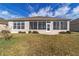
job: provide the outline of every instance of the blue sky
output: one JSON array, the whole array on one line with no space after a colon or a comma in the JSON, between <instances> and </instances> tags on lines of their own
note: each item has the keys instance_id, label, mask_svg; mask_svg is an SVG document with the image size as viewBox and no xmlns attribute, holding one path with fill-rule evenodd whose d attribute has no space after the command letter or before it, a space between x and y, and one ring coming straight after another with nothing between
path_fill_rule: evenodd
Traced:
<instances>
[{"instance_id":1,"label":"blue sky","mask_svg":"<svg viewBox=\"0 0 79 59\"><path fill-rule=\"evenodd\" d=\"M43 16L54 17L61 18L74 19L79 18L79 3L5 3L3 4L4 3L0 4L0 17L2 18L6 18L6 19L10 18L8 19L13 18L23 18L28 17L39 16Z\"/></svg>"}]
</instances>

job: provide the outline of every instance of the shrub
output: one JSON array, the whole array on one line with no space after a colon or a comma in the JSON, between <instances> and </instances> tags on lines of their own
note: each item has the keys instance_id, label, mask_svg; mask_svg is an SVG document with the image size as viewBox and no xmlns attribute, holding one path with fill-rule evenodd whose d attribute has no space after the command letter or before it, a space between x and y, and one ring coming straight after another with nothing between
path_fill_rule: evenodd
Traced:
<instances>
[{"instance_id":1,"label":"shrub","mask_svg":"<svg viewBox=\"0 0 79 59\"><path fill-rule=\"evenodd\" d=\"M71 34L71 31L67 31L66 33Z\"/></svg>"},{"instance_id":2,"label":"shrub","mask_svg":"<svg viewBox=\"0 0 79 59\"><path fill-rule=\"evenodd\" d=\"M32 33L30 30L28 33Z\"/></svg>"},{"instance_id":3,"label":"shrub","mask_svg":"<svg viewBox=\"0 0 79 59\"><path fill-rule=\"evenodd\" d=\"M10 33L10 31L6 30L2 30L1 33Z\"/></svg>"},{"instance_id":4,"label":"shrub","mask_svg":"<svg viewBox=\"0 0 79 59\"><path fill-rule=\"evenodd\" d=\"M24 31L19 31L19 33L27 33Z\"/></svg>"},{"instance_id":5,"label":"shrub","mask_svg":"<svg viewBox=\"0 0 79 59\"><path fill-rule=\"evenodd\" d=\"M11 33L9 32L11 31L6 30L2 30L1 33L4 39L7 40L11 39L12 37Z\"/></svg>"},{"instance_id":6,"label":"shrub","mask_svg":"<svg viewBox=\"0 0 79 59\"><path fill-rule=\"evenodd\" d=\"M66 34L66 32L58 32L61 34Z\"/></svg>"},{"instance_id":7,"label":"shrub","mask_svg":"<svg viewBox=\"0 0 79 59\"><path fill-rule=\"evenodd\" d=\"M36 31L29 31L28 33L38 34L40 32Z\"/></svg>"},{"instance_id":8,"label":"shrub","mask_svg":"<svg viewBox=\"0 0 79 59\"><path fill-rule=\"evenodd\" d=\"M71 32L69 31L65 31L67 32L58 32L61 34L71 34Z\"/></svg>"},{"instance_id":9,"label":"shrub","mask_svg":"<svg viewBox=\"0 0 79 59\"><path fill-rule=\"evenodd\" d=\"M38 31L34 31L31 33L38 34L40 33Z\"/></svg>"}]
</instances>

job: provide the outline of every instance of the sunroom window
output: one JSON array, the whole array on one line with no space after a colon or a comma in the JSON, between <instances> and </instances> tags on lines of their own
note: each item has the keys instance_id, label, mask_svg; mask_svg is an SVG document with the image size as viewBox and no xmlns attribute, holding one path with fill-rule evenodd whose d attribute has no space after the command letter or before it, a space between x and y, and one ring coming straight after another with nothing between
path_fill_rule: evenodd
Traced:
<instances>
[{"instance_id":1,"label":"sunroom window","mask_svg":"<svg viewBox=\"0 0 79 59\"><path fill-rule=\"evenodd\" d=\"M46 21L31 21L30 24L30 29L36 29L41 30L46 29Z\"/></svg>"},{"instance_id":2,"label":"sunroom window","mask_svg":"<svg viewBox=\"0 0 79 59\"><path fill-rule=\"evenodd\" d=\"M67 28L67 21L62 21L61 24L61 30L66 30Z\"/></svg>"},{"instance_id":3,"label":"sunroom window","mask_svg":"<svg viewBox=\"0 0 79 59\"><path fill-rule=\"evenodd\" d=\"M53 30L66 30L67 28L67 21L54 21L53 24Z\"/></svg>"},{"instance_id":4,"label":"sunroom window","mask_svg":"<svg viewBox=\"0 0 79 59\"><path fill-rule=\"evenodd\" d=\"M25 23L23 22L14 22L13 25L13 29L25 29Z\"/></svg>"},{"instance_id":5,"label":"sunroom window","mask_svg":"<svg viewBox=\"0 0 79 59\"><path fill-rule=\"evenodd\" d=\"M59 21L55 21L54 23L53 21L53 29L55 30L59 30Z\"/></svg>"}]
</instances>

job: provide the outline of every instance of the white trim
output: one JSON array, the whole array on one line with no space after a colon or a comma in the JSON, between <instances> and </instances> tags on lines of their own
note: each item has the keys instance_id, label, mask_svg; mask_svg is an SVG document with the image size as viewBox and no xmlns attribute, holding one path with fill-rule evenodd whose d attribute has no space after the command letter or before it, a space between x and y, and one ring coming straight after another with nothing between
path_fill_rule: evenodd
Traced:
<instances>
[{"instance_id":1,"label":"white trim","mask_svg":"<svg viewBox=\"0 0 79 59\"><path fill-rule=\"evenodd\" d=\"M38 25L39 21L37 21L37 31L38 29Z\"/></svg>"},{"instance_id":2,"label":"white trim","mask_svg":"<svg viewBox=\"0 0 79 59\"><path fill-rule=\"evenodd\" d=\"M59 30L61 30L61 21L59 21Z\"/></svg>"},{"instance_id":3,"label":"white trim","mask_svg":"<svg viewBox=\"0 0 79 59\"><path fill-rule=\"evenodd\" d=\"M67 30L70 31L70 23L71 22L67 21Z\"/></svg>"},{"instance_id":4,"label":"white trim","mask_svg":"<svg viewBox=\"0 0 79 59\"><path fill-rule=\"evenodd\" d=\"M52 28L51 30L55 30L53 28L53 20L51 25L52 25L51 29Z\"/></svg>"}]
</instances>

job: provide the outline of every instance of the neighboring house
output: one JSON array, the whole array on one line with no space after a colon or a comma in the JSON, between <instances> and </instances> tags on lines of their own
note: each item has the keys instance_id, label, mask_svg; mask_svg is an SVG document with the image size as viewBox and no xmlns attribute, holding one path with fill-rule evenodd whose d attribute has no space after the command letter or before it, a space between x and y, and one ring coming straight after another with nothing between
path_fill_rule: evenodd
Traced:
<instances>
[{"instance_id":1,"label":"neighboring house","mask_svg":"<svg viewBox=\"0 0 79 59\"><path fill-rule=\"evenodd\" d=\"M4 30L8 30L8 22L5 20L1 18L0 19L0 31Z\"/></svg>"},{"instance_id":2,"label":"neighboring house","mask_svg":"<svg viewBox=\"0 0 79 59\"><path fill-rule=\"evenodd\" d=\"M5 30L6 30L7 24L3 23L0 23L0 31Z\"/></svg>"},{"instance_id":3,"label":"neighboring house","mask_svg":"<svg viewBox=\"0 0 79 59\"><path fill-rule=\"evenodd\" d=\"M79 31L79 17L78 19L72 20L70 23L70 30L73 31Z\"/></svg>"},{"instance_id":4,"label":"neighboring house","mask_svg":"<svg viewBox=\"0 0 79 59\"><path fill-rule=\"evenodd\" d=\"M17 33L21 31L24 32L28 33L30 31L36 31L40 33L41 34L51 34L49 35L58 34L60 32L65 32L70 30L70 21L66 19L53 18L47 17L32 17L30 18L19 18L11 20L8 21L8 26L10 30L11 33Z\"/></svg>"}]
</instances>

